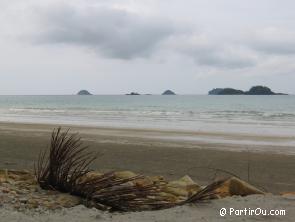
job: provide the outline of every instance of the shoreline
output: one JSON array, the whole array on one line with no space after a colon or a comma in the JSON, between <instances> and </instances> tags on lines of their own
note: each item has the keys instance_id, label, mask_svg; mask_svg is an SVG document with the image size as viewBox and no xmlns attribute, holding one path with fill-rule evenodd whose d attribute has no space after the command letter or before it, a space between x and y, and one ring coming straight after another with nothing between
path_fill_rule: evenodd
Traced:
<instances>
[{"instance_id":1,"label":"shoreline","mask_svg":"<svg viewBox=\"0 0 295 222\"><path fill-rule=\"evenodd\" d=\"M185 175L189 175L196 181L202 185L207 183L212 180L215 176L219 177L226 176L223 172L212 169L220 169L228 171L240 177L245 180L249 178L251 183L256 186L264 188L270 192L277 193L291 191L295 191L295 155L291 155L272 152L267 151L269 145L255 145L235 144L203 141L171 140L171 137L181 134L180 132L168 132L144 130L134 130L126 129L82 127L72 126L71 132L79 132L86 145L89 145L90 149L99 153L99 157L94 163L92 168L104 171L119 170L129 170L147 175L161 175L169 179L177 179ZM49 144L50 134L55 125L41 124L2 123L0 125L0 168L17 169L33 169L33 165L40 151L45 148ZM154 137L160 134L169 134L169 137L163 138ZM283 148L280 146L273 145L273 150ZM70 125L64 125L66 129ZM202 134L193 134L197 136Z\"/></svg>"},{"instance_id":2,"label":"shoreline","mask_svg":"<svg viewBox=\"0 0 295 222\"><path fill-rule=\"evenodd\" d=\"M40 131L49 131L59 126L64 128L68 128L81 134L85 134L94 135L98 133L99 135L125 137L130 137L162 141L169 141L175 143L184 143L193 145L204 144L213 144L228 145L228 150L225 145L221 148L229 151L234 151L238 152L242 151L253 152L264 152L291 155L295 155L295 136L287 135L262 134L252 133L231 132L209 131L198 130L176 129L167 129L136 127L128 127L124 126L120 127L103 126L68 124L41 123L27 122L14 122L0 121L0 129L34 131L37 129ZM234 146L237 148L230 148ZM248 146L252 147L250 150ZM220 148L215 148L219 150ZM256 149L252 148L256 147Z\"/></svg>"}]
</instances>

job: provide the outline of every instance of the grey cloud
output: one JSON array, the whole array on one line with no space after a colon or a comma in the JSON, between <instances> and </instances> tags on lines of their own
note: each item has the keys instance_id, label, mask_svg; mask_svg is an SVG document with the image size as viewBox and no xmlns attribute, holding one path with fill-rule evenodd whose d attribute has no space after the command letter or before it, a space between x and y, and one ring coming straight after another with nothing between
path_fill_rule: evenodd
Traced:
<instances>
[{"instance_id":1,"label":"grey cloud","mask_svg":"<svg viewBox=\"0 0 295 222\"><path fill-rule=\"evenodd\" d=\"M207 50L201 49L200 51L197 47L192 49L194 50L189 52L192 57L193 57L197 64L205 66L220 68L233 69L245 68L255 66L256 62L256 60L255 55L252 54L239 49L239 47L233 48L233 46L215 46L214 48L212 47L208 47Z\"/></svg>"},{"instance_id":2,"label":"grey cloud","mask_svg":"<svg viewBox=\"0 0 295 222\"><path fill-rule=\"evenodd\" d=\"M198 56L195 58L197 63L201 65L211 66L219 68L226 68L230 69L243 68L251 67L255 65L256 63L254 59L247 57L245 57L241 56L237 57L234 55L228 55L225 53L220 53L217 52L213 53L207 53L206 55Z\"/></svg>"},{"instance_id":3,"label":"grey cloud","mask_svg":"<svg viewBox=\"0 0 295 222\"><path fill-rule=\"evenodd\" d=\"M295 42L273 42L257 41L253 43L252 42L251 47L255 50L269 54L278 55L284 55L295 54Z\"/></svg>"},{"instance_id":4,"label":"grey cloud","mask_svg":"<svg viewBox=\"0 0 295 222\"><path fill-rule=\"evenodd\" d=\"M216 41L210 41L200 33L196 34L193 27L188 24L176 25L167 20L141 16L127 11L104 7L80 8L66 4L62 5L39 8L37 14L37 20L39 24L38 31L33 36L34 42L40 44L59 44L80 46L88 48L105 57L119 59L132 59L140 57L147 57L163 49L167 53L175 53L188 56L194 60L198 65L211 67L232 69L248 67L255 65L255 60L247 54L240 53L238 49L231 50Z\"/></svg>"},{"instance_id":5,"label":"grey cloud","mask_svg":"<svg viewBox=\"0 0 295 222\"><path fill-rule=\"evenodd\" d=\"M122 10L98 7L98 8L81 9L67 5L56 7L50 7L45 10L44 9L39 12L39 22L42 27L40 32L34 35L35 42L44 44L45 42L50 44L57 43L78 45L92 49L96 52L110 58L129 59L148 56L153 53L159 43L166 38L176 32L175 28L170 22L148 18Z\"/></svg>"},{"instance_id":6,"label":"grey cloud","mask_svg":"<svg viewBox=\"0 0 295 222\"><path fill-rule=\"evenodd\" d=\"M269 55L284 55L295 54L295 32L274 27L268 27L270 28L265 28L255 32L251 33L252 35L247 37L249 38L245 41L247 45L255 50L265 53Z\"/></svg>"},{"instance_id":7,"label":"grey cloud","mask_svg":"<svg viewBox=\"0 0 295 222\"><path fill-rule=\"evenodd\" d=\"M228 44L222 43L218 43L218 41L209 40L206 36L199 36L195 34L190 35L192 36L183 36L181 40L175 39L169 44L176 49L175 50L184 55L191 57L198 65L218 68L233 69L243 68L255 66L257 62L257 58L254 52L242 46L238 45Z\"/></svg>"}]
</instances>

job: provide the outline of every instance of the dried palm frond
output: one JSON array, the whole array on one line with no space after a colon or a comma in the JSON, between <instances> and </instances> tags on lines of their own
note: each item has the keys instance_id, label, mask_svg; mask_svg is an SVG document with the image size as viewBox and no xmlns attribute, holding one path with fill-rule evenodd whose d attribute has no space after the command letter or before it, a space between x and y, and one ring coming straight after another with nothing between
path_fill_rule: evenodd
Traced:
<instances>
[{"instance_id":1,"label":"dried palm frond","mask_svg":"<svg viewBox=\"0 0 295 222\"><path fill-rule=\"evenodd\" d=\"M53 189L58 190L62 192L70 192L75 189L77 179L81 177L86 174L89 170L89 165L98 157L91 152L87 152L87 147L82 145L81 138L76 134L68 135L69 130L62 132L60 127L52 132L49 154L45 151L40 153L38 161L35 165L35 171L39 185L45 189Z\"/></svg>"},{"instance_id":2,"label":"dried palm frond","mask_svg":"<svg viewBox=\"0 0 295 222\"><path fill-rule=\"evenodd\" d=\"M39 184L41 188L61 191L70 193L74 195L80 196L101 206L105 206L107 209L125 211L130 211L158 209L166 208L173 205L159 195L161 189L161 185L157 183L140 187L135 181L144 177L140 175L125 179L117 178L113 172L108 173L94 177L88 178L87 174L89 171L89 165L96 159L97 155L87 151L87 147L82 146L81 140L77 134L69 135L69 130L62 132L59 128L53 131L51 138L49 153L45 151L40 153L38 161L35 165L35 173Z\"/></svg>"},{"instance_id":3,"label":"dried palm frond","mask_svg":"<svg viewBox=\"0 0 295 222\"><path fill-rule=\"evenodd\" d=\"M197 193L193 195L184 201L175 200L171 201L168 196L162 195L168 182L162 181L150 181L147 183L138 182L145 179L143 175L138 175L127 178L121 178L117 177L115 172L111 172L103 174L96 174L89 171L89 165L98 157L94 153L87 151L87 147L82 145L81 138L76 134L69 135L69 130L63 132L60 127L54 130L51 137L51 141L48 154L46 151L40 153L38 161L35 165L35 173L39 184L41 188L61 191L82 197L99 209L103 209L119 211L131 211L154 210L169 208L174 206L181 205L188 203L194 203L216 197L216 189L222 185L225 180L220 180L209 185Z\"/></svg>"},{"instance_id":4,"label":"dried palm frond","mask_svg":"<svg viewBox=\"0 0 295 222\"><path fill-rule=\"evenodd\" d=\"M228 179L222 179L217 181L216 181L208 185L204 188L198 192L187 199L184 203L195 203L200 202L205 200L216 199L218 194L218 193L216 190Z\"/></svg>"},{"instance_id":5,"label":"dried palm frond","mask_svg":"<svg viewBox=\"0 0 295 222\"><path fill-rule=\"evenodd\" d=\"M175 204L171 203L164 197L160 195L161 191L163 187L163 184L156 183L144 185L141 185L136 182L139 180L145 178L143 175L138 175L133 177L122 179L117 177L114 172L110 172L94 178L84 180L83 182L78 184L77 189L72 193L76 195L82 196L98 204L104 206L108 209L118 211L134 211L149 210L162 209L174 206Z\"/></svg>"}]
</instances>

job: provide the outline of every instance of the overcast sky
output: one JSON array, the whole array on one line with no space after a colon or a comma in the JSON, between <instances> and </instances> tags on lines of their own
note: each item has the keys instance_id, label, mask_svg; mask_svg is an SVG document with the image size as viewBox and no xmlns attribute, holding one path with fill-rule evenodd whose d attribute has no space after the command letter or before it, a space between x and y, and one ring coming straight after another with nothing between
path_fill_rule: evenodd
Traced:
<instances>
[{"instance_id":1,"label":"overcast sky","mask_svg":"<svg viewBox=\"0 0 295 222\"><path fill-rule=\"evenodd\" d=\"M233 87L245 90L254 85L266 85L278 92L295 93L295 0L130 0L73 0L69 1L45 0L0 0L0 94L72 94L81 89L87 89L95 94L119 94L135 91L142 93L160 93L166 89L171 89L180 94L205 94L209 90L216 87Z\"/></svg>"}]
</instances>

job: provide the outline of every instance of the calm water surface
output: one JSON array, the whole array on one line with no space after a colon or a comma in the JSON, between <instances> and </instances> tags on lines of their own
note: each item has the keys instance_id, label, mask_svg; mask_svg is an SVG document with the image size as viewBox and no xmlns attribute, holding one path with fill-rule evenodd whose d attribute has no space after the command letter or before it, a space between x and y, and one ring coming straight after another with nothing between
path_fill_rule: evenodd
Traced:
<instances>
[{"instance_id":1,"label":"calm water surface","mask_svg":"<svg viewBox=\"0 0 295 222\"><path fill-rule=\"evenodd\" d=\"M144 128L177 129L199 131L211 131L252 133L290 135L295 135L295 96L154 96L127 96L122 95L118 96L0 96L0 121L22 122L68 124L121 127Z\"/></svg>"}]
</instances>

